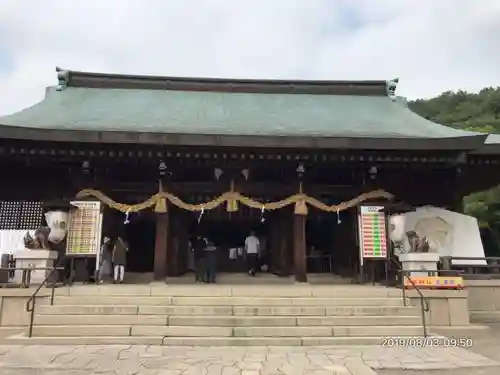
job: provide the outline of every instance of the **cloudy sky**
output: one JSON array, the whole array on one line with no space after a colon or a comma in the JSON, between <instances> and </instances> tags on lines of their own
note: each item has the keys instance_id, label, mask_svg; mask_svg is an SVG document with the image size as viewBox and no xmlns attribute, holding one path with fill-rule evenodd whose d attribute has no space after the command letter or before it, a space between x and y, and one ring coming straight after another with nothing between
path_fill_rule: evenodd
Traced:
<instances>
[{"instance_id":1,"label":"cloudy sky","mask_svg":"<svg viewBox=\"0 0 500 375\"><path fill-rule=\"evenodd\" d=\"M434 96L445 90L478 90L485 86L500 86L500 0L174 0L89 0L81 1L59 0L0 0L0 114L10 113L39 101L43 96L45 87L56 83L55 66L74 70L178 76L301 79L386 79L401 77L397 93L410 98Z\"/></svg>"}]
</instances>

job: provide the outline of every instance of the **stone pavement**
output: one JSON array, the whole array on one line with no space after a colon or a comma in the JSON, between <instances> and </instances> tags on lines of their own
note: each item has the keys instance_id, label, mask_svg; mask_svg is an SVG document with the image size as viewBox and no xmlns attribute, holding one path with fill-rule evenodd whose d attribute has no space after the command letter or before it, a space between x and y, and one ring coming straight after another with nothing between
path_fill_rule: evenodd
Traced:
<instances>
[{"instance_id":1,"label":"stone pavement","mask_svg":"<svg viewBox=\"0 0 500 375\"><path fill-rule=\"evenodd\" d=\"M458 369L465 368L467 374L471 374L485 366L494 366L498 363L467 350L455 348L420 349L367 347L207 347L125 346L0 346L0 374L5 375L245 375L276 375L280 374L299 375L371 375L376 374L370 367L376 369L416 369L421 370L444 369Z\"/></svg>"},{"instance_id":2,"label":"stone pavement","mask_svg":"<svg viewBox=\"0 0 500 375\"><path fill-rule=\"evenodd\" d=\"M438 370L428 370L424 372L410 369L406 370L398 369L385 369L377 371L379 375L500 375L500 324L491 324L491 331L483 337L474 338L474 344L471 351L497 361L499 365L471 369L467 368L444 369Z\"/></svg>"}]
</instances>

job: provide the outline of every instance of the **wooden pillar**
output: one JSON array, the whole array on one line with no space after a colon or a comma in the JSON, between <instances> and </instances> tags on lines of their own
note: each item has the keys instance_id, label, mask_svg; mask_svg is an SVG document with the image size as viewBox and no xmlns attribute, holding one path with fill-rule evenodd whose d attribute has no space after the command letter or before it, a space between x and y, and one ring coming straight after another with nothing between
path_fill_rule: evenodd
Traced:
<instances>
[{"instance_id":1,"label":"wooden pillar","mask_svg":"<svg viewBox=\"0 0 500 375\"><path fill-rule=\"evenodd\" d=\"M170 213L170 226L171 234L169 231L167 262L167 276L178 276L186 271L184 269L185 258L187 250L186 248L188 243L187 223L185 223L185 213L179 209L175 208L171 208Z\"/></svg>"},{"instance_id":2,"label":"wooden pillar","mask_svg":"<svg viewBox=\"0 0 500 375\"><path fill-rule=\"evenodd\" d=\"M462 176L462 170L458 167L455 172L455 175L453 187L454 192L453 193L453 201L452 210L456 212L463 213L464 209L464 206L463 201L464 195L462 192L461 187L465 185L467 181L463 181Z\"/></svg>"},{"instance_id":3,"label":"wooden pillar","mask_svg":"<svg viewBox=\"0 0 500 375\"><path fill-rule=\"evenodd\" d=\"M291 215L285 215L289 211L283 208L280 214L280 219L279 226L280 230L279 245L279 252L280 256L279 260L280 276L287 276L291 274L291 266L293 263L293 230L291 222Z\"/></svg>"},{"instance_id":4,"label":"wooden pillar","mask_svg":"<svg viewBox=\"0 0 500 375\"><path fill-rule=\"evenodd\" d=\"M166 259L167 269L167 277L172 277L177 276L178 263L179 245L178 233L179 223L179 216L176 211L174 215L174 208L171 208L170 212L169 223L169 228L170 230L168 234L167 244L168 252Z\"/></svg>"},{"instance_id":5,"label":"wooden pillar","mask_svg":"<svg viewBox=\"0 0 500 375\"><path fill-rule=\"evenodd\" d=\"M293 239L294 261L294 270L295 280L298 282L307 282L306 257L306 215L294 214L293 223L293 232L294 236Z\"/></svg>"},{"instance_id":6,"label":"wooden pillar","mask_svg":"<svg viewBox=\"0 0 500 375\"><path fill-rule=\"evenodd\" d=\"M270 224L271 226L270 230L269 255L269 260L270 272L277 274L281 274L281 250L280 252L281 239L279 215L279 211L274 211L269 215L271 218Z\"/></svg>"},{"instance_id":7,"label":"wooden pillar","mask_svg":"<svg viewBox=\"0 0 500 375\"><path fill-rule=\"evenodd\" d=\"M177 274L175 275L179 276L186 273L187 269L189 246L189 226L187 212L179 209L175 212L179 217L179 227L176 228L178 241L177 269L176 270Z\"/></svg>"},{"instance_id":8,"label":"wooden pillar","mask_svg":"<svg viewBox=\"0 0 500 375\"><path fill-rule=\"evenodd\" d=\"M165 210L165 212L156 212L155 244L154 255L154 281L165 281L168 273L169 243L169 217L168 202L164 202L165 207L160 211ZM172 174L168 171L165 163L161 161L158 166L159 174L159 191L164 192L164 187Z\"/></svg>"},{"instance_id":9,"label":"wooden pillar","mask_svg":"<svg viewBox=\"0 0 500 375\"><path fill-rule=\"evenodd\" d=\"M164 213L156 213L156 228L154 260L154 280L158 281L166 279L167 273L167 260L168 248L169 216L168 212Z\"/></svg>"}]
</instances>

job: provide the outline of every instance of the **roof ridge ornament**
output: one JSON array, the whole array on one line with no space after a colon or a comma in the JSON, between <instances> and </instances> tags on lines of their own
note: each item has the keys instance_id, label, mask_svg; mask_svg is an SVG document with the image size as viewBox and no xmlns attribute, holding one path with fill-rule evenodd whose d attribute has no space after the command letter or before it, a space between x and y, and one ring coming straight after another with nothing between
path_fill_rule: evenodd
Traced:
<instances>
[{"instance_id":1,"label":"roof ridge ornament","mask_svg":"<svg viewBox=\"0 0 500 375\"><path fill-rule=\"evenodd\" d=\"M67 87L68 85L69 80L70 76L69 71L61 68L60 67L56 67L57 76L58 80L58 84L56 88L57 91L61 91Z\"/></svg>"},{"instance_id":2,"label":"roof ridge ornament","mask_svg":"<svg viewBox=\"0 0 500 375\"><path fill-rule=\"evenodd\" d=\"M394 78L396 79L388 80L386 82L386 88L387 94L391 100L395 101L396 99L396 94L395 94L398 82L399 82L399 78Z\"/></svg>"}]
</instances>

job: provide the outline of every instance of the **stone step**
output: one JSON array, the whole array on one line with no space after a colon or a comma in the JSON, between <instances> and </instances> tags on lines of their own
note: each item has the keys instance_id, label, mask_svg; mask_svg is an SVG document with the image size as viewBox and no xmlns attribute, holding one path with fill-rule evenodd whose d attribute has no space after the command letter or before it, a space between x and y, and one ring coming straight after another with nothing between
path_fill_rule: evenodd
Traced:
<instances>
[{"instance_id":1,"label":"stone step","mask_svg":"<svg viewBox=\"0 0 500 375\"><path fill-rule=\"evenodd\" d=\"M471 322L476 323L500 323L500 311L470 311L470 318Z\"/></svg>"},{"instance_id":2,"label":"stone step","mask_svg":"<svg viewBox=\"0 0 500 375\"><path fill-rule=\"evenodd\" d=\"M72 315L35 315L35 325L107 325L136 325L159 326L164 326L168 324L168 316L164 315L97 315L76 314Z\"/></svg>"},{"instance_id":3,"label":"stone step","mask_svg":"<svg viewBox=\"0 0 500 375\"><path fill-rule=\"evenodd\" d=\"M268 297L262 298L254 297L250 299L246 297L172 297L172 305L202 306L217 306L221 305L238 306L248 306L250 302L252 306L260 306L264 307L271 306L356 306L360 305L367 306L400 306L404 303L401 298L390 297L380 298L325 298L317 297L301 298L303 297L291 298Z\"/></svg>"},{"instance_id":4,"label":"stone step","mask_svg":"<svg viewBox=\"0 0 500 375\"><path fill-rule=\"evenodd\" d=\"M87 296L77 297L59 296L55 298L54 305L124 305L147 306L163 306L167 305L184 306L244 306L248 305L251 299L251 306L360 306L403 306L403 301L401 296L395 297L377 297L370 294L366 294L361 297L254 297L220 297L213 296L193 297L172 297L118 296Z\"/></svg>"},{"instance_id":5,"label":"stone step","mask_svg":"<svg viewBox=\"0 0 500 375\"><path fill-rule=\"evenodd\" d=\"M0 327L0 338L8 337L14 335L23 333L27 332L27 326L4 326Z\"/></svg>"},{"instance_id":6,"label":"stone step","mask_svg":"<svg viewBox=\"0 0 500 375\"><path fill-rule=\"evenodd\" d=\"M170 337L332 337L351 337L378 336L382 337L405 336L419 336L422 332L422 328L418 326L337 326L333 327L323 326L316 326L284 327L280 326L252 327L212 327L190 326L151 326L129 325L108 325L104 327L100 325L35 325L33 329L33 336L64 336L68 337L81 336L155 336L159 335Z\"/></svg>"},{"instance_id":7,"label":"stone step","mask_svg":"<svg viewBox=\"0 0 500 375\"><path fill-rule=\"evenodd\" d=\"M54 302L55 305L117 305L124 306L129 305L136 306L140 305L143 306L147 306L151 305L156 306L171 305L172 297L132 296L103 296L99 295L89 296L86 295L82 296L59 296L55 297Z\"/></svg>"},{"instance_id":8,"label":"stone step","mask_svg":"<svg viewBox=\"0 0 500 375\"><path fill-rule=\"evenodd\" d=\"M177 346L292 346L342 346L353 345L357 346L368 345L381 345L383 338L375 336L353 337L254 337L174 337L152 336L89 336L67 337L58 336L36 337L29 338L25 335L20 335L7 338L0 341L4 345L89 345L154 345Z\"/></svg>"},{"instance_id":9,"label":"stone step","mask_svg":"<svg viewBox=\"0 0 500 375\"><path fill-rule=\"evenodd\" d=\"M171 315L168 319L168 325L175 326L195 326L224 327L260 327L267 326L271 327L276 326L303 326L307 327L320 326L373 326L382 325L389 326L393 325L400 326L421 326L421 319L417 316L364 316L342 317L309 317L299 316L295 317L281 316L270 317L260 316L247 316L243 317L229 316L179 316Z\"/></svg>"},{"instance_id":10,"label":"stone step","mask_svg":"<svg viewBox=\"0 0 500 375\"><path fill-rule=\"evenodd\" d=\"M256 326L260 327L271 326L359 326L373 326L382 325L389 326L393 325L400 326L421 326L421 318L417 316L330 316L311 317L301 316L296 317L288 316L213 316L206 315L200 316L173 315L77 315L36 315L35 320L35 325L114 325L177 326L227 327L251 327Z\"/></svg>"},{"instance_id":11,"label":"stone step","mask_svg":"<svg viewBox=\"0 0 500 375\"><path fill-rule=\"evenodd\" d=\"M33 336L63 336L68 337L91 336L99 337L102 336L111 336L115 337L122 336L131 336L131 325L108 325L105 327L101 325L33 325ZM156 335L162 335L159 331Z\"/></svg>"},{"instance_id":12,"label":"stone step","mask_svg":"<svg viewBox=\"0 0 500 375\"><path fill-rule=\"evenodd\" d=\"M59 345L163 345L163 336L153 336L149 337L145 336L73 336L57 336L29 337L25 334L21 335L17 335L2 339L0 342L3 345L39 345L43 346L52 345L58 346Z\"/></svg>"},{"instance_id":13,"label":"stone step","mask_svg":"<svg viewBox=\"0 0 500 375\"><path fill-rule=\"evenodd\" d=\"M402 315L404 316L419 315L418 308L411 306L331 306L327 307L317 306L281 306L267 307L245 306L180 306L168 305L164 306L144 305L139 306L135 305L78 305L36 305L36 314L41 315L152 315L203 315L266 316L364 316Z\"/></svg>"},{"instance_id":14,"label":"stone step","mask_svg":"<svg viewBox=\"0 0 500 375\"><path fill-rule=\"evenodd\" d=\"M207 347L220 346L342 346L353 345L357 346L376 345L381 345L383 338L374 336L372 337L367 336L363 337L165 337L162 341L162 345L167 346L203 346Z\"/></svg>"},{"instance_id":15,"label":"stone step","mask_svg":"<svg viewBox=\"0 0 500 375\"><path fill-rule=\"evenodd\" d=\"M138 315L139 306L129 305L52 305L54 306L46 305L36 305L36 314L43 315L49 314L52 315Z\"/></svg>"},{"instance_id":16,"label":"stone step","mask_svg":"<svg viewBox=\"0 0 500 375\"><path fill-rule=\"evenodd\" d=\"M306 307L294 306L257 307L249 306L235 306L233 309L233 315L238 316L365 316L388 315L413 315L417 314L417 309L412 306L405 307L403 306L334 306L327 307L313 306ZM145 313L148 309L143 309L139 308L140 313Z\"/></svg>"},{"instance_id":17,"label":"stone step","mask_svg":"<svg viewBox=\"0 0 500 375\"><path fill-rule=\"evenodd\" d=\"M159 297L164 296L201 297L208 296L231 297L311 297L349 297L353 298L366 296L379 297L401 297L402 293L400 289L377 286L355 285L240 285L167 285L163 284L157 285L123 285L76 285L56 289L56 299L65 296L75 296L79 297L90 296L154 296Z\"/></svg>"}]
</instances>

